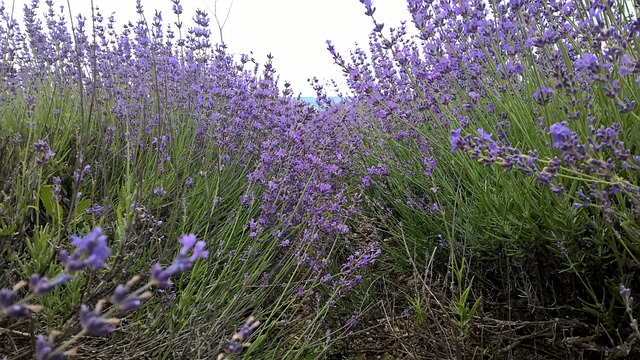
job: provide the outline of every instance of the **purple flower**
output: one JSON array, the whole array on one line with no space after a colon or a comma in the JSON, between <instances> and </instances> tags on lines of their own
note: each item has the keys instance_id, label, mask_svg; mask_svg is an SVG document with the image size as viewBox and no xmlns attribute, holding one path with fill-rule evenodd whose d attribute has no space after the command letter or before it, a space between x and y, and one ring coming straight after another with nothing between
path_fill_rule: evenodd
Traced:
<instances>
[{"instance_id":1,"label":"purple flower","mask_svg":"<svg viewBox=\"0 0 640 360\"><path fill-rule=\"evenodd\" d=\"M100 316L100 312L103 302L98 302L95 309L93 311L89 311L86 305L82 303L79 317L81 326L88 334L96 336L103 336L111 333L116 330L111 326L116 324L120 321L114 318L110 319L105 319Z\"/></svg>"},{"instance_id":2,"label":"purple flower","mask_svg":"<svg viewBox=\"0 0 640 360\"><path fill-rule=\"evenodd\" d=\"M33 274L30 279L29 284L30 288L33 293L37 295L41 295L52 291L55 287L67 282L71 280L71 276L67 274L62 274L52 281L49 280L45 277L41 277L37 274Z\"/></svg>"},{"instance_id":3,"label":"purple flower","mask_svg":"<svg viewBox=\"0 0 640 360\"><path fill-rule=\"evenodd\" d=\"M101 267L106 266L105 260L109 256L110 252L106 242L107 237L103 235L101 227L96 227L88 234L81 238L77 236L72 236L72 244L77 247L70 256L64 250L60 252L60 260L65 266L67 271L72 273L90 265L93 271Z\"/></svg>"},{"instance_id":4,"label":"purple flower","mask_svg":"<svg viewBox=\"0 0 640 360\"><path fill-rule=\"evenodd\" d=\"M543 105L547 104L551 97L551 93L552 95L555 91L551 88L547 88L549 87L542 86L542 87L537 88L533 95L534 98L538 104Z\"/></svg>"},{"instance_id":5,"label":"purple flower","mask_svg":"<svg viewBox=\"0 0 640 360\"><path fill-rule=\"evenodd\" d=\"M184 184L186 188L191 188L193 184L193 178L189 176L187 176L185 180L185 182Z\"/></svg>"},{"instance_id":6,"label":"purple flower","mask_svg":"<svg viewBox=\"0 0 640 360\"><path fill-rule=\"evenodd\" d=\"M347 320L346 325L347 327L351 329L355 329L358 323L357 320L357 315L354 311L354 314Z\"/></svg>"},{"instance_id":7,"label":"purple flower","mask_svg":"<svg viewBox=\"0 0 640 360\"><path fill-rule=\"evenodd\" d=\"M480 136L480 139L485 142L492 141L492 134L487 134L482 128L478 128L477 131Z\"/></svg>"},{"instance_id":8,"label":"purple flower","mask_svg":"<svg viewBox=\"0 0 640 360\"><path fill-rule=\"evenodd\" d=\"M51 354L54 349L53 340L49 341L41 334L39 334L36 342L35 351L35 356L36 360L60 360L64 359L64 354L60 353L53 355Z\"/></svg>"},{"instance_id":9,"label":"purple flower","mask_svg":"<svg viewBox=\"0 0 640 360\"><path fill-rule=\"evenodd\" d=\"M62 190L60 177L53 177L52 194L52 201L54 202L58 202L62 200L61 191Z\"/></svg>"},{"instance_id":10,"label":"purple flower","mask_svg":"<svg viewBox=\"0 0 640 360\"><path fill-rule=\"evenodd\" d=\"M598 62L598 58L594 55L587 53L585 53L581 58L575 61L575 66L580 69L585 70L590 70L590 71L595 73L596 71L597 73L601 66L602 65Z\"/></svg>"},{"instance_id":11,"label":"purple flower","mask_svg":"<svg viewBox=\"0 0 640 360\"><path fill-rule=\"evenodd\" d=\"M3 309L3 311L6 315L17 318L29 318L30 316L29 308L27 305L23 304L15 304L17 305L12 305Z\"/></svg>"},{"instance_id":12,"label":"purple flower","mask_svg":"<svg viewBox=\"0 0 640 360\"><path fill-rule=\"evenodd\" d=\"M460 146L459 144L461 143L462 138L460 135L462 130L460 127L459 129L453 130L452 129L452 134L449 139L451 143L451 152L455 152Z\"/></svg>"},{"instance_id":13,"label":"purple flower","mask_svg":"<svg viewBox=\"0 0 640 360\"><path fill-rule=\"evenodd\" d=\"M153 294L151 292L147 291L140 295L130 294L131 286L135 284L140 278L139 276L135 276L129 281L123 285L121 284L117 286L109 300L113 305L117 306L120 310L127 311L137 308L141 305L143 300L150 298Z\"/></svg>"},{"instance_id":14,"label":"purple flower","mask_svg":"<svg viewBox=\"0 0 640 360\"><path fill-rule=\"evenodd\" d=\"M636 104L635 100L629 101L626 97L625 99L624 97L623 102L616 101L615 104L620 108L619 111L620 114L625 114L633 111L634 108Z\"/></svg>"},{"instance_id":15,"label":"purple flower","mask_svg":"<svg viewBox=\"0 0 640 360\"><path fill-rule=\"evenodd\" d=\"M96 216L98 216L103 212L104 208L98 204L93 204L93 205L85 210L85 213L88 214Z\"/></svg>"},{"instance_id":16,"label":"purple flower","mask_svg":"<svg viewBox=\"0 0 640 360\"><path fill-rule=\"evenodd\" d=\"M562 146L568 138L570 138L574 133L566 126L566 122L561 122L563 123L558 123L551 125L549 133L552 135L553 147L558 148Z\"/></svg>"},{"instance_id":17,"label":"purple flower","mask_svg":"<svg viewBox=\"0 0 640 360\"><path fill-rule=\"evenodd\" d=\"M153 265L151 276L153 284L160 288L168 288L172 285L170 279L171 275L189 270L198 259L208 257L209 253L205 250L206 244L204 241L196 241L196 236L192 234L184 235L178 241L183 245L178 255L171 265L167 269L163 269L159 264ZM190 250L192 250L191 256L187 257Z\"/></svg>"},{"instance_id":18,"label":"purple flower","mask_svg":"<svg viewBox=\"0 0 640 360\"><path fill-rule=\"evenodd\" d=\"M559 250L562 256L564 256L568 254L568 250L563 243L564 242L558 241L557 243L557 247Z\"/></svg>"},{"instance_id":19,"label":"purple flower","mask_svg":"<svg viewBox=\"0 0 640 360\"><path fill-rule=\"evenodd\" d=\"M437 237L439 240L438 246L441 248L445 248L448 247L448 243L444 241L444 240L441 234L438 234Z\"/></svg>"},{"instance_id":20,"label":"purple flower","mask_svg":"<svg viewBox=\"0 0 640 360\"><path fill-rule=\"evenodd\" d=\"M193 247L196 242L196 236L192 234L187 234L189 235L183 235L179 240L179 242L183 245L179 253L182 256L186 256L186 253L187 255L189 249Z\"/></svg>"},{"instance_id":21,"label":"purple flower","mask_svg":"<svg viewBox=\"0 0 640 360\"><path fill-rule=\"evenodd\" d=\"M559 196L563 194L565 190L564 186L561 184L557 184L555 185L550 187L550 189L555 195Z\"/></svg>"},{"instance_id":22,"label":"purple flower","mask_svg":"<svg viewBox=\"0 0 640 360\"><path fill-rule=\"evenodd\" d=\"M180 0L171 0L173 4L172 9L174 13L174 14L178 15L182 14L183 8L181 4L180 5Z\"/></svg>"},{"instance_id":23,"label":"purple flower","mask_svg":"<svg viewBox=\"0 0 640 360\"><path fill-rule=\"evenodd\" d=\"M74 180L76 184L80 184L84 179L85 177L89 172L91 168L90 165L85 165L83 169L81 170L74 170Z\"/></svg>"},{"instance_id":24,"label":"purple flower","mask_svg":"<svg viewBox=\"0 0 640 360\"><path fill-rule=\"evenodd\" d=\"M160 264L156 263L151 270L151 282L157 287L161 289L167 289L171 287L172 283L170 279L172 273L162 268Z\"/></svg>"},{"instance_id":25,"label":"purple flower","mask_svg":"<svg viewBox=\"0 0 640 360\"><path fill-rule=\"evenodd\" d=\"M1 289L0 290L0 309L3 309L8 307L14 304L16 300L17 296L17 292L14 290L3 288Z\"/></svg>"},{"instance_id":26,"label":"purple flower","mask_svg":"<svg viewBox=\"0 0 640 360\"><path fill-rule=\"evenodd\" d=\"M238 354L245 348L249 347L252 344L244 342L253 334L253 332L260 326L260 322L256 320L253 316L250 316L242 328L232 336L231 341L227 347L226 353L231 355L234 354ZM219 356L218 358L224 358Z\"/></svg>"},{"instance_id":27,"label":"purple flower","mask_svg":"<svg viewBox=\"0 0 640 360\"><path fill-rule=\"evenodd\" d=\"M36 153L37 152L42 154L40 156L36 158L36 162L40 165L44 165L43 166L48 164L49 159L55 155L55 153L51 151L51 149L48 144L48 143L43 140L37 140L39 141L34 145Z\"/></svg>"},{"instance_id":28,"label":"purple flower","mask_svg":"<svg viewBox=\"0 0 640 360\"><path fill-rule=\"evenodd\" d=\"M257 328L260 324L259 320L258 322L254 317L249 317L243 326L237 333L232 336L232 340L243 341L247 340Z\"/></svg>"},{"instance_id":29,"label":"purple flower","mask_svg":"<svg viewBox=\"0 0 640 360\"><path fill-rule=\"evenodd\" d=\"M30 317L30 311L37 312L41 311L42 307L38 305L16 304L17 296L17 291L26 285L28 283L25 281L21 281L12 288L14 289L6 289L4 288L0 289L0 311L4 312L8 316L19 318L26 318Z\"/></svg>"},{"instance_id":30,"label":"purple flower","mask_svg":"<svg viewBox=\"0 0 640 360\"><path fill-rule=\"evenodd\" d=\"M175 260L169 268L173 273L182 272L190 269L198 258L208 258L208 251L204 250L206 243L203 241L195 241L195 235L184 235L180 240L183 246ZM190 249L193 249L191 256L187 258L186 255Z\"/></svg>"},{"instance_id":31,"label":"purple flower","mask_svg":"<svg viewBox=\"0 0 640 360\"><path fill-rule=\"evenodd\" d=\"M625 284L621 284L620 287L620 295L626 308L626 313L631 313L632 311L632 306L634 302L634 299L632 295L631 297L631 290L628 288L623 285Z\"/></svg>"}]
</instances>

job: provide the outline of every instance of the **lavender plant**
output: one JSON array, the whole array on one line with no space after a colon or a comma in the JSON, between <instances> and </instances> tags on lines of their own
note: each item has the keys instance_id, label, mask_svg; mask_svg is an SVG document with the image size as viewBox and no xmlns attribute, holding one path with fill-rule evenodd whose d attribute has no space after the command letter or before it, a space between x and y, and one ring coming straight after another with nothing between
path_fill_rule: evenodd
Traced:
<instances>
[{"instance_id":1,"label":"lavender plant","mask_svg":"<svg viewBox=\"0 0 640 360\"><path fill-rule=\"evenodd\" d=\"M347 61L328 41L328 50L345 75L355 99L342 107L351 132L361 139L357 150L363 161L358 164L362 186L372 207L378 209L378 218L396 240L388 249L405 269L411 269L400 242L405 239L422 254L441 247L441 259L450 264L460 263L460 258L476 257L474 274L481 273L487 282L484 296L506 292L504 278L526 285L520 290L532 304L543 303L552 296L546 284L564 284L578 279L578 298L560 295L563 302L575 305L606 323L611 331L623 324L617 285L623 278L635 278L638 268L638 140L636 103L639 90L634 69L637 57L637 7L629 2L605 1L509 1L490 3L479 1L406 1L417 36L409 36L406 23L388 30L376 18L374 3L362 0L365 15L372 18L373 26L368 50L355 49ZM527 271L513 271L514 265ZM496 261L511 265L495 266Z\"/></svg>"},{"instance_id":2,"label":"lavender plant","mask_svg":"<svg viewBox=\"0 0 640 360\"><path fill-rule=\"evenodd\" d=\"M318 94L318 109L298 99L290 83L281 84L270 54L262 65L247 55L232 56L223 41L217 45L209 14L199 9L190 21L179 0L172 0L173 15L147 12L140 1L135 2L138 21L122 24L94 7L90 16L74 15L51 0L26 5L22 24L15 20L10 9L0 5L1 89L0 158L0 259L1 304L4 315L30 315L28 320L0 318L13 332L0 334L2 339L27 334L34 346L20 339L17 352L36 351L43 358L74 354L92 341L83 334L111 334L104 341L114 344L135 344L136 354L125 354L127 346L113 346L111 357L226 357L241 352L248 358L324 356L332 344L349 338L363 305L353 305L359 297L376 304L375 296L358 289L375 289L385 276L417 269L416 258L448 277L447 317L462 344L470 338L483 301L498 301L524 294L530 306L547 305L551 299L581 308L624 336L637 334L630 288L636 288L640 187L638 183L640 133L636 130L638 93L637 16L635 5L621 1L406 1L416 37L404 22L398 28L380 23L373 2L361 0L373 26L368 49L355 49L346 60L328 40L327 50L344 72L352 97L334 104L316 78L310 82ZM166 241L191 231L211 240L206 249L192 236L180 236L181 248ZM114 229L109 248L98 229L81 238L71 235L97 228ZM420 310L425 294L413 294L406 305ZM134 287L150 266L149 283ZM111 316L136 309L117 323ZM161 296L151 299L149 288L156 287ZM80 331L70 319L79 312ZM70 238L77 250L66 254ZM152 264L172 262L167 269ZM85 266L97 271L83 276Z\"/></svg>"},{"instance_id":3,"label":"lavender plant","mask_svg":"<svg viewBox=\"0 0 640 360\"><path fill-rule=\"evenodd\" d=\"M180 252L171 265L164 270L159 263L153 266L149 282L132 292L132 287L140 280L140 276L135 276L125 284L117 286L109 300L112 306L104 312L102 310L107 301L103 299L98 301L93 311L89 311L88 307L83 303L80 308L79 319L82 330L56 347L53 340L62 333L53 330L48 338L39 333L35 347L35 358L40 359L59 359L77 354L77 348L68 349L84 335L104 336L112 333L116 330L113 326L119 323L119 319L111 316L118 312L123 313L133 310L141 306L143 301L150 298L153 294L147 290L152 287L167 288L171 286L171 276L191 269L197 260L208 256L208 252L204 249L206 245L204 241L196 241L195 235L185 235L178 240L182 245ZM29 318L32 312L42 311L42 306L29 303L34 299L52 292L57 287L70 281L85 268L95 271L105 266L110 250L107 246L107 238L103 233L101 228L97 227L82 238L74 236L72 242L77 248L70 254L63 250L60 253L60 260L64 267L64 271L52 280L34 273L28 281L21 281L10 289L4 288L0 289L0 308L2 315L17 318ZM18 300L18 292L28 284L30 293Z\"/></svg>"},{"instance_id":4,"label":"lavender plant","mask_svg":"<svg viewBox=\"0 0 640 360\"><path fill-rule=\"evenodd\" d=\"M67 254L63 266L53 261L72 235L98 226L113 229L111 266L88 276L75 276L38 299L44 309L30 318L44 334L60 329L62 333L53 339L63 341L75 332L70 318L85 304L101 304L81 311L85 325L98 324L109 309L100 299L113 299L124 307L136 305L147 289L137 293L131 278L155 263L170 261L176 247L166 240L191 231L210 239L208 264L195 266L189 273L173 277L175 284L167 290L169 278L185 264L164 269L152 267L152 282L162 290L162 297L121 320L120 327L131 333L113 332L105 342L138 343L136 356L175 357L219 353L228 333L247 318L246 310L265 320L248 354L301 354L334 323L344 323L344 319L333 319L333 311L359 283L380 253L375 239L359 242L348 241L363 214L359 208L359 192L345 181L352 171L350 138L343 132L343 123L329 112L322 113L295 97L289 83L282 90L270 55L264 64L255 64L247 55L233 57L223 45L214 45L208 15L199 9L190 23L178 0L172 0L175 21L167 21L167 14L147 13L140 1L135 4L139 21L121 24L95 7L89 17L77 14L53 1L32 1L24 10L25 22L16 22L9 7L1 7L0 37L3 55L0 132L0 185L2 210L0 214L0 255L9 261L0 264L0 282L4 288L34 273L51 280L82 265L85 258ZM54 351L52 338L42 335L40 351ZM30 333L27 321L10 320L19 333ZM123 347L113 347L115 357L122 356ZM301 342L278 341L295 335ZM79 352L90 340L82 338ZM310 322L318 315L323 321ZM19 352L28 351L26 342Z\"/></svg>"}]
</instances>

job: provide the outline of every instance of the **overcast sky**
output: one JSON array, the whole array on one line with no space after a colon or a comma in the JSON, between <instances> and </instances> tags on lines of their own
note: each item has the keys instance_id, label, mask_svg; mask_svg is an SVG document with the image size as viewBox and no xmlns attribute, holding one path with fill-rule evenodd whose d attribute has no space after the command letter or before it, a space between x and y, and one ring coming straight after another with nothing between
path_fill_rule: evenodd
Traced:
<instances>
[{"instance_id":1,"label":"overcast sky","mask_svg":"<svg viewBox=\"0 0 640 360\"><path fill-rule=\"evenodd\" d=\"M315 96L312 89L305 80L316 75L320 80L334 79L343 86L341 71L333 62L326 48L325 40L330 39L344 58L348 59L349 51L355 49L355 42L366 48L368 35L372 27L371 19L364 15L364 6L357 0L234 0L227 22L223 30L224 39L232 53L247 53L252 50L257 62L264 63L268 53L273 53L275 67L280 76L280 85L286 80L291 82L297 94L301 92L303 96ZM405 0L373 0L377 10L375 14L377 20L385 23L385 33L390 27L397 27L402 20L410 20ZM135 0L94 0L95 6L99 7L106 19L115 10L118 25L136 20ZM181 0L185 12L181 15L187 27L192 25L191 20L197 7L212 13L216 0ZM171 10L171 0L142 0L149 21L155 8L161 10L165 22L175 20L175 16ZM89 18L90 10L90 0L69 0L74 14L81 12ZM232 0L217 0L217 10L222 22ZM17 10L15 18L22 18L22 7L31 0L15 0ZM221 41L212 15L211 24L214 43ZM67 0L54 0L55 6L66 5ZM46 11L46 4L41 0L40 13ZM9 9L14 0L4 0Z\"/></svg>"}]
</instances>

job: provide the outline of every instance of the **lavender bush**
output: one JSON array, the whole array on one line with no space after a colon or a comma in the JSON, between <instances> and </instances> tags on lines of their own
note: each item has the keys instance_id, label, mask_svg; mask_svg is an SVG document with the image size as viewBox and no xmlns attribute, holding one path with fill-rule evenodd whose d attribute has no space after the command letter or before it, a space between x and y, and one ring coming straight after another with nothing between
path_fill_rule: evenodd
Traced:
<instances>
[{"instance_id":1,"label":"lavender bush","mask_svg":"<svg viewBox=\"0 0 640 360\"><path fill-rule=\"evenodd\" d=\"M89 311L85 303L80 306L79 321L82 329L70 339L55 348L54 341L60 333L53 330L48 338L39 333L35 347L35 358L40 359L58 359L78 354L75 348L68 348L85 335L103 336L115 332L113 326L119 323L120 319L109 316L117 312L126 312L140 307L143 301L151 297L151 292L146 290L153 286L160 288L169 288L171 284L170 277L175 274L189 270L199 258L207 258L208 252L204 249L206 245L204 241L197 241L194 235L185 235L180 240L182 247L174 262L165 270L158 264L153 266L148 284L132 291L131 287L137 283L140 277L135 276L123 285L118 285L109 300L112 307L102 314L102 308L107 301L103 299L98 301L93 311ZM77 246L71 256L64 250L60 251L60 260L64 265L64 272L52 280L33 274L28 282L30 294L18 300L18 291L26 285L27 281L21 281L11 289L0 288L0 309L3 315L16 318L31 318L31 312L37 313L42 310L42 306L29 304L30 300L51 292L57 287L73 279L73 275L86 268L90 268L94 271L106 266L106 260L110 253L107 243L107 238L102 232L99 226L82 238L73 235L72 244Z\"/></svg>"},{"instance_id":2,"label":"lavender bush","mask_svg":"<svg viewBox=\"0 0 640 360\"><path fill-rule=\"evenodd\" d=\"M354 49L347 60L327 41L328 53L343 70L351 95L336 104L316 78L310 82L318 94L317 108L302 101L288 82L281 85L270 54L262 65L246 55L233 56L211 40L211 17L204 11L184 15L179 0L172 0L174 14L148 13L137 0L138 22L118 25L115 15L105 17L96 6L88 18L50 1L25 6L21 24L1 5L0 44L3 60L0 69L0 289L0 356L51 359L100 352L104 357L201 358L317 358L363 351L372 329L395 333L401 323L414 334L395 341L412 357L459 358L480 352L500 358L523 341L484 343L476 323L491 316L512 325L512 310L490 310L490 304L507 304L523 321L574 316L588 329L603 329L610 336L597 338L601 351L632 356L639 335L632 289L640 288L637 275L640 252L640 132L636 102L640 101L637 5L627 1L406 1L414 30L381 24L372 1L360 0L373 23L368 49ZM554 342L542 333L530 341ZM559 340L566 351L579 349ZM181 246L167 240L179 237Z\"/></svg>"},{"instance_id":3,"label":"lavender bush","mask_svg":"<svg viewBox=\"0 0 640 360\"><path fill-rule=\"evenodd\" d=\"M396 240L388 249L407 270L414 266L402 243L407 241L417 254L428 254L437 248L435 268L445 271L452 266L450 285L454 298L462 295L457 289L471 286L471 274L482 277L484 286L474 292L496 302L515 295L505 282L506 278L531 307L559 302L581 309L606 324L608 330L635 336L620 306L619 283L637 288L640 207L638 110L638 31L637 4L621 1L406 1L417 35L409 37L406 23L384 32L385 26L377 21L373 2L361 0L366 15L374 21L368 50L356 49L347 61L328 41L328 50L343 71L356 99L344 107L345 118L353 119L353 132L361 128L360 177L371 205ZM474 259L474 269L467 268L466 283L455 276L465 260ZM421 263L432 263L423 255Z\"/></svg>"},{"instance_id":4,"label":"lavender bush","mask_svg":"<svg viewBox=\"0 0 640 360\"><path fill-rule=\"evenodd\" d=\"M7 7L1 6L2 86L0 230L1 242L0 284L4 287L35 274L32 285L48 291L33 304L29 295L18 304L42 310L25 320L2 319L3 344L17 344L0 350L9 356L39 352L50 358L61 354L46 334L54 334L56 345L75 340L78 356L103 343L138 343L134 354L119 346L108 356L207 357L225 353L236 354L255 329L253 345L243 351L249 356L308 353L308 344L330 333L342 333L332 327L344 320L331 312L363 279L364 274L380 253L375 238L356 243L348 240L361 215L358 190L347 186L346 178L352 172L349 143L334 134L340 132L341 122L294 97L289 83L280 88L270 55L262 66L243 56L234 59L224 47L210 42L209 15L199 9L189 23L178 0L173 0L174 21L166 21L158 11L149 18L138 0L139 21L121 25L95 8L90 17L79 16L51 1L34 1L24 8L24 21L19 25ZM168 261L176 246L167 240L189 231L206 240L209 257L189 272L173 277L192 266L183 247L180 260L165 270L152 264ZM114 307L133 308L150 296L133 288L132 276L144 273L151 266L150 283L162 294L115 324L100 321L101 310L109 312L99 300L110 298ZM109 246L96 246L94 259L63 252L71 235L98 226L113 236ZM252 314L263 323L233 338L229 346L228 336ZM87 264L96 270L107 264L106 268L89 275L57 278L55 274L76 272ZM89 333L109 336L103 339L73 338L79 324ZM10 313L28 310L14 308L13 291L6 305ZM83 303L99 303L94 310ZM54 262L59 253L63 266ZM196 254L205 244L197 243Z\"/></svg>"}]
</instances>

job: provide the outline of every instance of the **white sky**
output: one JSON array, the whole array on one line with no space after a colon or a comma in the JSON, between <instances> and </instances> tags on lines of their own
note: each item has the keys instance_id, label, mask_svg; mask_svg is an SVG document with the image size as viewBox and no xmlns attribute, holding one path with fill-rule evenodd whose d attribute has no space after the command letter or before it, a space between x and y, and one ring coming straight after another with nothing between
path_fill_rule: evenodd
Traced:
<instances>
[{"instance_id":1,"label":"white sky","mask_svg":"<svg viewBox=\"0 0 640 360\"><path fill-rule=\"evenodd\" d=\"M322 82L333 78L346 91L340 68L333 61L326 48L325 42L328 38L347 61L350 50L356 49L355 43L367 48L368 35L373 26L370 18L364 15L364 6L357 0L234 0L228 20L223 30L224 39L232 53L253 53L257 62L264 63L269 52L274 55L274 64L280 77L280 86L287 80L291 82L296 94L301 92L303 96L316 96L306 79L316 75ZM405 0L374 0L374 5L377 9L375 16L378 21L386 23L384 32L388 34L389 27L397 27L402 20L410 20ZM106 19L115 10L118 28L127 21L136 21L138 16L135 12L135 0L94 0L94 5L100 9ZM231 0L181 0L184 11L181 16L186 28L192 26L191 20L197 7L210 13L216 1L220 20L223 21ZM175 21L171 0L143 0L142 4L145 9L147 20L151 21L155 9L161 10L164 22ZM81 12L88 18L90 14L90 0L69 0L73 14ZM220 41L214 18L210 15L213 44ZM22 7L31 0L15 0L17 18L22 19ZM67 0L54 0L55 6L66 5ZM39 13L46 11L46 4L41 0ZM14 0L4 0L9 10Z\"/></svg>"}]
</instances>

